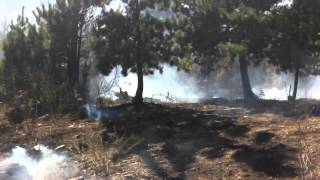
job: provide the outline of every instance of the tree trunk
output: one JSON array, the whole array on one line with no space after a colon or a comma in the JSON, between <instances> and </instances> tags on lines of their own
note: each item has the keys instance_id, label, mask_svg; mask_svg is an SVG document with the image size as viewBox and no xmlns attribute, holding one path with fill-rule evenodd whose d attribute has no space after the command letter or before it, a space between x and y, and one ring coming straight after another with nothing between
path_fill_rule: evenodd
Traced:
<instances>
[{"instance_id":1,"label":"tree trunk","mask_svg":"<svg viewBox=\"0 0 320 180\"><path fill-rule=\"evenodd\" d=\"M78 36L76 33L70 42L70 46L68 52L68 63L67 67L69 82L70 87L73 88L77 85L78 81L79 74L79 70L78 65L79 67L78 50Z\"/></svg>"},{"instance_id":2,"label":"tree trunk","mask_svg":"<svg viewBox=\"0 0 320 180\"><path fill-rule=\"evenodd\" d=\"M298 87L299 76L299 72L300 68L298 67L296 67L295 76L294 83L294 87L293 91L292 100L296 100Z\"/></svg>"},{"instance_id":3,"label":"tree trunk","mask_svg":"<svg viewBox=\"0 0 320 180\"><path fill-rule=\"evenodd\" d=\"M239 59L240 69L242 83L243 95L244 99L257 99L257 97L253 92L251 86L249 77L248 72L248 66L246 61L243 56L242 58L240 55Z\"/></svg>"},{"instance_id":4,"label":"tree trunk","mask_svg":"<svg viewBox=\"0 0 320 180\"><path fill-rule=\"evenodd\" d=\"M137 104L142 104L143 102L143 71L141 62L138 61L137 64L137 70L138 86L136 92L136 94L134 98L134 103Z\"/></svg>"},{"instance_id":5,"label":"tree trunk","mask_svg":"<svg viewBox=\"0 0 320 180\"><path fill-rule=\"evenodd\" d=\"M136 33L135 38L136 45L135 60L137 64L137 71L138 85L135 97L134 96L133 103L136 105L142 104L143 102L143 70L141 58L141 49L140 49L142 44L141 39L141 30L142 32L140 25L140 14L141 12L139 0L135 0L134 2L135 4L135 8L136 8L132 16L134 17L136 25L135 29Z\"/></svg>"}]
</instances>

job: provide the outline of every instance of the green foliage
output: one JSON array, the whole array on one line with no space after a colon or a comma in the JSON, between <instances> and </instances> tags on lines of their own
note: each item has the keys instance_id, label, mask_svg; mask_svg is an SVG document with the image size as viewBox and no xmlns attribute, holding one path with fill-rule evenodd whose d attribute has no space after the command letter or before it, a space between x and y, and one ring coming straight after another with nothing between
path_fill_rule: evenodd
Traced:
<instances>
[{"instance_id":1,"label":"green foliage","mask_svg":"<svg viewBox=\"0 0 320 180\"><path fill-rule=\"evenodd\" d=\"M214 70L214 64L219 64L219 61L223 60L228 53L229 58L234 59L235 56L240 55L245 56L249 63L253 62L257 63L262 60L266 56L264 49L267 45L269 40L267 36L270 32L269 26L271 19L271 9L279 0L250 1L236 0L207 0L189 1L186 0L176 3L176 14L174 23L178 29L184 29L185 36L183 41L177 41L183 44L191 43L193 52L200 60L204 56L211 57L206 59L210 61ZM196 63L200 62L196 57L195 62ZM190 52L190 50L186 51L184 52Z\"/></svg>"},{"instance_id":2,"label":"green foliage","mask_svg":"<svg viewBox=\"0 0 320 180\"><path fill-rule=\"evenodd\" d=\"M47 6L49 7L47 8L43 6L41 8L37 8L37 10L34 14L37 20L38 26L45 26L44 31L48 32L50 40L45 42L51 49L50 55L53 60L51 67L51 73L53 73L55 78L55 83L60 84L67 78L71 87L76 86L79 81L79 68L80 54L82 39L82 35L83 27L86 22L86 17L88 9L91 5L92 2L87 0L57 0L56 4ZM62 64L67 64L66 66L62 66Z\"/></svg>"},{"instance_id":3,"label":"green foliage","mask_svg":"<svg viewBox=\"0 0 320 180\"><path fill-rule=\"evenodd\" d=\"M3 44L3 49L5 53L5 68L4 73L6 77L6 83L7 87L6 87L8 95L12 95L16 93L20 89L24 90L29 88L30 82L29 84L30 79L28 65L28 61L30 60L31 52L29 47L27 34L29 29L30 25L27 18L25 18L22 11L22 15L18 17L16 25L12 23L10 27L12 30L8 33L6 38Z\"/></svg>"},{"instance_id":4,"label":"green foliage","mask_svg":"<svg viewBox=\"0 0 320 180\"><path fill-rule=\"evenodd\" d=\"M248 51L247 47L247 43L246 42L238 43L232 43L228 42L230 43L222 43L218 45L218 47L220 51L221 56L226 56L230 55L234 57L234 56L239 55L247 55Z\"/></svg>"},{"instance_id":5,"label":"green foliage","mask_svg":"<svg viewBox=\"0 0 320 180\"><path fill-rule=\"evenodd\" d=\"M98 66L102 73L109 74L113 68L118 65L122 65L123 70L122 72L125 76L129 70L136 73L136 65L137 61L142 61L146 74L151 71L148 69L158 69L160 63L168 60L168 46L164 43L168 43L164 34L166 29L165 22L159 20L147 14L139 19L139 27L136 27L136 23L134 19L118 12L106 12L103 17L100 18L97 23L97 29L95 32L96 37L93 41L93 47L96 53L96 56L99 61ZM138 28L138 30L132 30Z\"/></svg>"},{"instance_id":6,"label":"green foliage","mask_svg":"<svg viewBox=\"0 0 320 180\"><path fill-rule=\"evenodd\" d=\"M192 70L192 67L194 63L194 61L192 57L186 57L184 58L179 60L177 65L179 69L180 69L184 70L188 72Z\"/></svg>"},{"instance_id":7,"label":"green foliage","mask_svg":"<svg viewBox=\"0 0 320 180\"><path fill-rule=\"evenodd\" d=\"M6 93L7 97L12 97L19 91L27 92L27 96L44 111L56 111L63 105L71 110L73 104L77 104L76 99L78 95L79 85L79 71L83 30L86 21L88 11L93 2L85 0L81 1L71 0L57 0L56 4L49 4L47 8L43 5L34 12L37 24L36 25L29 23L22 13L17 20L17 23L12 23L10 29L4 42L5 62L3 75L6 88Z\"/></svg>"},{"instance_id":8,"label":"green foliage","mask_svg":"<svg viewBox=\"0 0 320 180\"><path fill-rule=\"evenodd\" d=\"M295 71L298 67L305 75L312 74L318 74L319 72L318 68L319 58L319 46L317 43L320 37L318 33L320 26L319 16L320 14L316 7L320 5L319 2L313 1L305 1L295 0L290 7L284 7L275 9L273 13L273 19L271 27L273 29L272 36L269 41L270 45L268 52L270 57L270 62L279 67L283 71Z\"/></svg>"}]
</instances>

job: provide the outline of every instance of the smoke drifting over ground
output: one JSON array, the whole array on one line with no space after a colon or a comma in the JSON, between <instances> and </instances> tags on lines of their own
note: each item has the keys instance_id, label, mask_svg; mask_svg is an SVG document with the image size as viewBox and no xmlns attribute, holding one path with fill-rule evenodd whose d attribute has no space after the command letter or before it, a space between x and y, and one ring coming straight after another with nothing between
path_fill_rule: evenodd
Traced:
<instances>
[{"instance_id":1,"label":"smoke drifting over ground","mask_svg":"<svg viewBox=\"0 0 320 180\"><path fill-rule=\"evenodd\" d=\"M282 100L286 100L290 92L292 95L294 80L294 75L291 73L285 73L281 72L279 73L275 67L268 64L262 64L256 67L253 66L249 67L249 74L250 80L254 93L263 99ZM209 77L203 81L199 81L201 86L203 86L202 91L207 93L205 97L221 97L231 99L242 98L242 90L240 72L238 63L234 63L224 73L214 72L208 76ZM320 99L320 77L314 76L307 76L309 77L300 76L299 79L298 92L297 97L301 98Z\"/></svg>"},{"instance_id":2,"label":"smoke drifting over ground","mask_svg":"<svg viewBox=\"0 0 320 180\"><path fill-rule=\"evenodd\" d=\"M267 64L262 64L256 67L253 66L249 67L249 74L250 80L254 93L263 99L286 100L290 92L292 95L294 80L294 75L291 73L285 73L281 72L279 73L275 67ZM206 93L206 97L221 97L231 99L242 98L242 90L240 72L238 63L234 63L230 68L223 73L213 72L208 78L203 81L199 80L202 92ZM299 79L298 92L297 97L299 98L320 99L320 77L314 76L307 76L309 77L300 76ZM289 90L291 85L291 91Z\"/></svg>"},{"instance_id":3,"label":"smoke drifting over ground","mask_svg":"<svg viewBox=\"0 0 320 180\"><path fill-rule=\"evenodd\" d=\"M239 69L239 65L236 63L223 73L218 72L214 72L205 77L201 76L201 70L197 67L189 73L182 71L177 71L176 68L168 65L163 65L163 75L157 71L152 75L146 76L144 78L144 98L150 98L159 99L163 101L167 101L171 98L176 102L197 102L202 99L214 98L221 97L231 99L242 98L242 91L240 74ZM260 98L267 99L286 100L289 94L290 88L292 94L294 77L292 73L278 73L274 67L266 64L263 64L257 67L249 67L249 75L253 90ZM116 98L114 94L120 90L127 91L130 96L134 96L137 86L137 77L135 73L129 73L127 77L123 77L121 74L121 68L119 67L114 69L108 77L100 75L94 70L95 78L90 80L89 86L91 97L95 97L102 96L114 99ZM320 77L313 76L305 77L301 76L299 80L298 98L303 98L320 99Z\"/></svg>"},{"instance_id":4,"label":"smoke drifting over ground","mask_svg":"<svg viewBox=\"0 0 320 180\"><path fill-rule=\"evenodd\" d=\"M258 67L250 67L250 76L252 80L253 89L256 94L260 96L260 98L267 99L286 100L290 92L290 96L293 92L294 76L292 73L277 73L276 68L265 64ZM319 95L320 89L320 77L314 76L299 76L298 92L297 97L300 98L316 99L320 99L320 93Z\"/></svg>"},{"instance_id":5,"label":"smoke drifting over ground","mask_svg":"<svg viewBox=\"0 0 320 180\"><path fill-rule=\"evenodd\" d=\"M48 180L67 179L72 177L76 175L77 169L73 164L67 163L68 159L66 155L58 154L52 150L45 146L41 145L36 145L33 150L28 150L24 148L20 147L15 147L9 155L9 156L0 161L0 179L13 180Z\"/></svg>"},{"instance_id":6,"label":"smoke drifting over ground","mask_svg":"<svg viewBox=\"0 0 320 180\"><path fill-rule=\"evenodd\" d=\"M260 98L269 99L286 100L288 95L289 95L290 87L291 85L291 94L293 90L293 83L294 79L292 74L282 74L284 73L277 75L279 76L274 78L275 81L280 84L272 83L276 86L272 87L268 84L263 84L259 86L254 86L253 89L258 96L262 89L264 94L265 95ZM301 77L299 81L297 98L301 98L316 99L320 99L320 77L312 76L308 77Z\"/></svg>"}]
</instances>

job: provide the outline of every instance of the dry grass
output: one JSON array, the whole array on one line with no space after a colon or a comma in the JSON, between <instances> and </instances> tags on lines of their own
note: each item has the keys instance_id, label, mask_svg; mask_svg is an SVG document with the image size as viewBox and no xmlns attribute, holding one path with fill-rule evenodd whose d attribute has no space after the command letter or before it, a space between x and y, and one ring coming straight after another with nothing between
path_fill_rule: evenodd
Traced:
<instances>
[{"instance_id":1,"label":"dry grass","mask_svg":"<svg viewBox=\"0 0 320 180\"><path fill-rule=\"evenodd\" d=\"M115 140L110 143L105 143L102 136L105 132L105 130L99 126L99 130L95 127L87 128L86 131L88 133L77 136L77 140L72 144L72 150L74 158L78 160L81 164L81 168L86 170L85 173L95 177L113 178L116 177L115 179L124 179L125 174L118 174L115 170L118 166L120 160L130 151L137 145L142 141L136 138L138 137L131 136L126 138L118 137L114 134L109 133L109 137L112 136ZM128 169L122 169L123 172L128 171Z\"/></svg>"},{"instance_id":2,"label":"dry grass","mask_svg":"<svg viewBox=\"0 0 320 180\"><path fill-rule=\"evenodd\" d=\"M79 141L73 145L74 150L76 151L75 153L81 161L83 168L92 171L88 173L98 176L102 176L105 177L109 176L110 172L109 171L111 164L113 155L118 151L116 149L112 147L108 148L103 142L100 131L96 131L92 130L91 133L86 135L79 139Z\"/></svg>"},{"instance_id":3,"label":"dry grass","mask_svg":"<svg viewBox=\"0 0 320 180\"><path fill-rule=\"evenodd\" d=\"M320 155L318 142L316 137L319 136L319 131L317 131L317 123L316 125L314 120L310 115L310 113L307 113L299 119L298 126L298 133L299 155L299 164L301 169L300 178L300 179L307 180L320 179Z\"/></svg>"}]
</instances>

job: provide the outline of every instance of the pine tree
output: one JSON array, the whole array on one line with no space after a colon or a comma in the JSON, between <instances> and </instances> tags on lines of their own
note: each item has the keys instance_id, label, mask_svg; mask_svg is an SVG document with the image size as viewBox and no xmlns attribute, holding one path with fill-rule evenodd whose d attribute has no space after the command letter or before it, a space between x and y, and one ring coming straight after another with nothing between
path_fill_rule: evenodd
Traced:
<instances>
[{"instance_id":1,"label":"pine tree","mask_svg":"<svg viewBox=\"0 0 320 180\"><path fill-rule=\"evenodd\" d=\"M139 104L143 103L143 76L152 73L157 69L162 71L161 63L170 62L169 49L170 51L169 32L169 24L166 19L162 19L151 15L147 8L151 9L155 8L156 1L145 0L132 0L128 2L126 12L122 13L111 10L110 12L104 12L98 19L96 25L95 38L93 42L93 47L98 63L98 68L103 74L108 75L114 67L120 65L122 68L122 73L125 77L129 71L137 73L138 85L135 97L134 98L134 103Z\"/></svg>"},{"instance_id":2,"label":"pine tree","mask_svg":"<svg viewBox=\"0 0 320 180\"><path fill-rule=\"evenodd\" d=\"M49 4L47 8L43 5L37 8L34 14L36 18L37 24L39 27L43 27L47 32L49 37L49 48L48 67L50 75L48 80L53 92L52 91L55 107L59 107L59 104L68 104L65 106L76 105L79 94L83 98L85 95L85 85L80 85L80 58L87 55L81 54L83 45L84 27L88 21L90 8L98 2L90 0L57 0L55 4Z\"/></svg>"},{"instance_id":3,"label":"pine tree","mask_svg":"<svg viewBox=\"0 0 320 180\"><path fill-rule=\"evenodd\" d=\"M91 0L57 0L55 4L49 4L48 9L43 5L34 12L37 22L39 26L46 26L47 29L50 36L50 57L52 61L51 64L51 73L56 77L53 81L58 84L62 84L66 75L68 82L68 87L76 91L79 85L80 62L83 33L84 26L86 23L89 8L93 5Z\"/></svg>"},{"instance_id":4,"label":"pine tree","mask_svg":"<svg viewBox=\"0 0 320 180\"><path fill-rule=\"evenodd\" d=\"M270 47L268 51L270 58L270 62L279 67L283 72L294 72L293 94L288 98L295 100L297 96L299 76L302 75L318 74L319 60L319 37L318 30L320 27L320 14L317 8L320 5L318 1L308 1L294 0L291 6L279 7L274 10L273 15L273 22L271 27L273 30L272 36L270 39Z\"/></svg>"},{"instance_id":5,"label":"pine tree","mask_svg":"<svg viewBox=\"0 0 320 180\"><path fill-rule=\"evenodd\" d=\"M31 52L28 43L28 37L27 35L30 25L27 18L24 15L24 9L23 7L22 14L18 16L16 23L12 22L11 21L10 30L7 34L6 38L3 43L3 48L5 57L4 62L4 72L6 88L7 95L12 97L16 93L20 90L25 90L29 89L30 85L29 68L28 63L30 60Z\"/></svg>"},{"instance_id":6,"label":"pine tree","mask_svg":"<svg viewBox=\"0 0 320 180\"><path fill-rule=\"evenodd\" d=\"M186 39L192 44L192 48L197 57L195 62L197 63L203 58L208 63L204 63L206 67L211 66L216 67L211 69L221 68L218 65L232 62L238 58L242 81L243 95L245 99L256 99L257 97L253 92L251 86L248 73L248 66L251 64L257 64L262 61L265 56L264 49L267 45L268 24L270 17L270 12L272 8L278 1L276 0L254 1L232 0L210 0L188 1L184 0L177 3L178 7L174 10L183 15L183 17L190 21L186 24L189 34ZM222 68L225 68L225 64Z\"/></svg>"}]
</instances>

